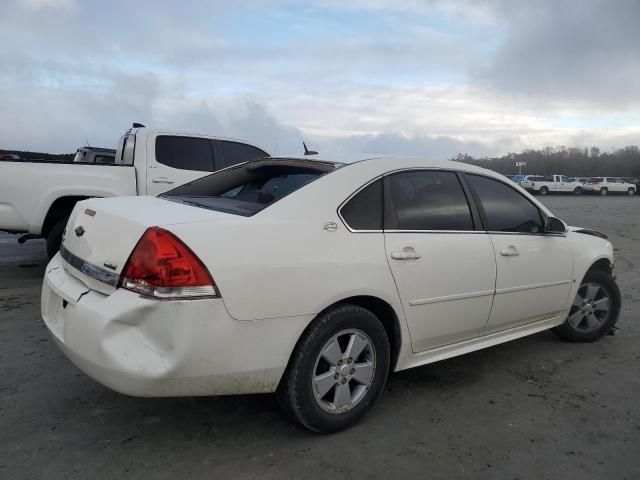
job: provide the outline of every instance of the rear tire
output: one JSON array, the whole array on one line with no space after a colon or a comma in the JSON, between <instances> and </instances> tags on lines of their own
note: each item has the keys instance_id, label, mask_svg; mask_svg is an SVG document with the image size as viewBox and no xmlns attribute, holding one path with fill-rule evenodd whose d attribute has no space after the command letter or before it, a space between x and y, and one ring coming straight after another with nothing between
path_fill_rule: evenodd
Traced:
<instances>
[{"instance_id":1,"label":"rear tire","mask_svg":"<svg viewBox=\"0 0 640 480\"><path fill-rule=\"evenodd\" d=\"M583 189L580 187L576 187L574 190L574 194L577 195L581 195L583 193Z\"/></svg>"},{"instance_id":2,"label":"rear tire","mask_svg":"<svg viewBox=\"0 0 640 480\"><path fill-rule=\"evenodd\" d=\"M541 187L539 191L540 195L547 195L549 190L548 189L548 188L544 186L542 187Z\"/></svg>"},{"instance_id":3,"label":"rear tire","mask_svg":"<svg viewBox=\"0 0 640 480\"><path fill-rule=\"evenodd\" d=\"M604 188L601 188L600 193L601 196L607 196L608 194L608 189L606 187L602 187Z\"/></svg>"},{"instance_id":4,"label":"rear tire","mask_svg":"<svg viewBox=\"0 0 640 480\"><path fill-rule=\"evenodd\" d=\"M69 217L66 217L56 223L49 232L46 239L46 249L48 258L51 259L55 256L60 249L62 241L62 237Z\"/></svg>"},{"instance_id":5,"label":"rear tire","mask_svg":"<svg viewBox=\"0 0 640 480\"><path fill-rule=\"evenodd\" d=\"M567 319L563 324L553 329L556 334L565 340L571 342L592 342L599 339L610 331L615 325L619 316L621 304L621 297L619 289L615 281L611 275L605 272L597 270L592 270L586 274L579 288Z\"/></svg>"},{"instance_id":6,"label":"rear tire","mask_svg":"<svg viewBox=\"0 0 640 480\"><path fill-rule=\"evenodd\" d=\"M318 433L330 433L345 429L357 422L374 404L382 392L387 379L390 362L390 345L386 332L380 321L372 312L356 305L344 304L328 310L315 319L303 334L293 353L277 392L278 400L287 414L308 429Z\"/></svg>"}]
</instances>

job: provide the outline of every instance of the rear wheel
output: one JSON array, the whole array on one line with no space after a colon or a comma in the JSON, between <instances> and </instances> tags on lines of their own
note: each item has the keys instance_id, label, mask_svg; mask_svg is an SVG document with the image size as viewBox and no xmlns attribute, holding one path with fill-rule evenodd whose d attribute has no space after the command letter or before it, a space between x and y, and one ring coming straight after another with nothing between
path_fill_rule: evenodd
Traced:
<instances>
[{"instance_id":1,"label":"rear wheel","mask_svg":"<svg viewBox=\"0 0 640 480\"><path fill-rule=\"evenodd\" d=\"M629 188L627 193L631 196L635 194L635 190L633 188Z\"/></svg>"},{"instance_id":2,"label":"rear wheel","mask_svg":"<svg viewBox=\"0 0 640 480\"><path fill-rule=\"evenodd\" d=\"M576 195L580 195L584 192L583 191L582 187L577 187L575 188L573 193Z\"/></svg>"},{"instance_id":3,"label":"rear wheel","mask_svg":"<svg viewBox=\"0 0 640 480\"><path fill-rule=\"evenodd\" d=\"M310 430L320 433L331 433L347 428L360 419L375 402L382 392L387 378L390 361L390 347L386 331L377 317L368 310L355 305L345 304L326 311L313 322L304 334L294 352L278 390L278 398L284 410L294 419Z\"/></svg>"},{"instance_id":4,"label":"rear wheel","mask_svg":"<svg viewBox=\"0 0 640 480\"><path fill-rule=\"evenodd\" d=\"M548 189L548 188L544 186L542 187L541 187L539 191L540 195L547 195L549 190Z\"/></svg>"},{"instance_id":5,"label":"rear wheel","mask_svg":"<svg viewBox=\"0 0 640 480\"><path fill-rule=\"evenodd\" d=\"M606 187L602 187L604 188L601 188L600 192L601 196L607 196L608 194L608 189Z\"/></svg>"},{"instance_id":6,"label":"rear wheel","mask_svg":"<svg viewBox=\"0 0 640 480\"><path fill-rule=\"evenodd\" d=\"M52 227L47 236L46 241L46 247L47 255L49 259L53 258L59 250L62 242L62 237L68 220L68 216L59 221Z\"/></svg>"},{"instance_id":7,"label":"rear wheel","mask_svg":"<svg viewBox=\"0 0 640 480\"><path fill-rule=\"evenodd\" d=\"M578 290L569 314L564 324L553 329L561 338L573 342L592 342L602 337L613 328L618 319L621 303L620 291L613 277L606 272L594 270L587 273Z\"/></svg>"}]
</instances>

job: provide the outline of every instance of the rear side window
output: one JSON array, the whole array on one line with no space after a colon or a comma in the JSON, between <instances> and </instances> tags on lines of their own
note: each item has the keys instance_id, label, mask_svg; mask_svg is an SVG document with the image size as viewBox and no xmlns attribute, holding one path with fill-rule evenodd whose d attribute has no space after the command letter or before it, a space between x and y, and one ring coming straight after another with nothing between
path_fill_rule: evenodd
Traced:
<instances>
[{"instance_id":1,"label":"rear side window","mask_svg":"<svg viewBox=\"0 0 640 480\"><path fill-rule=\"evenodd\" d=\"M155 153L157 162L176 169L199 171L214 171L214 163L210 140L205 138L197 138L193 137L161 135L156 138Z\"/></svg>"},{"instance_id":2,"label":"rear side window","mask_svg":"<svg viewBox=\"0 0 640 480\"><path fill-rule=\"evenodd\" d=\"M525 197L514 189L500 181L483 176L467 174L465 178L477 196L481 207L484 212L488 231L503 232L543 233L544 224L540 210Z\"/></svg>"},{"instance_id":3,"label":"rear side window","mask_svg":"<svg viewBox=\"0 0 640 480\"><path fill-rule=\"evenodd\" d=\"M429 171L424 170L397 173L384 177L384 230L445 230L464 231L475 230L470 209L462 187L455 173L451 172Z\"/></svg>"},{"instance_id":4,"label":"rear side window","mask_svg":"<svg viewBox=\"0 0 640 480\"><path fill-rule=\"evenodd\" d=\"M382 180L376 180L361 190L346 203L340 211L341 215L348 226L353 230L382 230L382 210L383 206L382 195Z\"/></svg>"},{"instance_id":5,"label":"rear side window","mask_svg":"<svg viewBox=\"0 0 640 480\"><path fill-rule=\"evenodd\" d=\"M115 162L115 156L107 155L96 155L95 158L95 163L102 164L114 164Z\"/></svg>"},{"instance_id":6,"label":"rear side window","mask_svg":"<svg viewBox=\"0 0 640 480\"><path fill-rule=\"evenodd\" d=\"M270 156L262 150L252 146L238 142L228 141L220 141L223 157L220 162L219 168L225 168L230 166L264 157Z\"/></svg>"}]
</instances>

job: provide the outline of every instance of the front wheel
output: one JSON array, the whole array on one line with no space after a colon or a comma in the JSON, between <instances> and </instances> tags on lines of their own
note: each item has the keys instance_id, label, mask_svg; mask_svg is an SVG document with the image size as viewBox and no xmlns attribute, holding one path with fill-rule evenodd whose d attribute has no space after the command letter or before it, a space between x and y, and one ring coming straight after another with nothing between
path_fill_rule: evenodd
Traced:
<instances>
[{"instance_id":1,"label":"front wheel","mask_svg":"<svg viewBox=\"0 0 640 480\"><path fill-rule=\"evenodd\" d=\"M633 196L635 194L635 190L633 188L629 188L627 193L629 194L627 195Z\"/></svg>"},{"instance_id":2,"label":"front wheel","mask_svg":"<svg viewBox=\"0 0 640 480\"><path fill-rule=\"evenodd\" d=\"M386 332L380 321L372 312L357 305L345 304L331 309L322 314L308 327L295 350L277 392L280 403L285 411L294 419L310 430L320 433L332 433L349 427L361 418L375 402L383 390L387 378L390 361L390 346Z\"/></svg>"},{"instance_id":3,"label":"front wheel","mask_svg":"<svg viewBox=\"0 0 640 480\"><path fill-rule=\"evenodd\" d=\"M608 189L606 188L601 188L600 192L601 196L607 196L608 194Z\"/></svg>"},{"instance_id":4,"label":"front wheel","mask_svg":"<svg viewBox=\"0 0 640 480\"><path fill-rule=\"evenodd\" d=\"M60 249L62 241L62 237L68 220L68 216L59 221L52 227L47 236L46 241L46 249L48 258L51 259L55 256Z\"/></svg>"},{"instance_id":5,"label":"front wheel","mask_svg":"<svg viewBox=\"0 0 640 480\"><path fill-rule=\"evenodd\" d=\"M549 188L542 186L539 191L540 195L547 195L549 190L547 189Z\"/></svg>"},{"instance_id":6,"label":"front wheel","mask_svg":"<svg viewBox=\"0 0 640 480\"><path fill-rule=\"evenodd\" d=\"M584 192L583 191L581 187L576 187L574 190L574 194L576 195L580 195Z\"/></svg>"},{"instance_id":7,"label":"front wheel","mask_svg":"<svg viewBox=\"0 0 640 480\"><path fill-rule=\"evenodd\" d=\"M617 322L621 305L621 297L619 289L615 281L611 275L602 271L595 270L587 273L578 290L569 314L565 322L553 330L562 338L572 342L591 342L599 339L611 330Z\"/></svg>"}]
</instances>

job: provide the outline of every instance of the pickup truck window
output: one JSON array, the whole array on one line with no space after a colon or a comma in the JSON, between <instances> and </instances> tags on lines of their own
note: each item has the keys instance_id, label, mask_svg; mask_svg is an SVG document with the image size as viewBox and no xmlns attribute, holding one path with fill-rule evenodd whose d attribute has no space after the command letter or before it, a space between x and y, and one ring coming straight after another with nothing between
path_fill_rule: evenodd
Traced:
<instances>
[{"instance_id":1,"label":"pickup truck window","mask_svg":"<svg viewBox=\"0 0 640 480\"><path fill-rule=\"evenodd\" d=\"M230 166L264 157L270 156L264 151L253 146L237 142L222 140L221 143L223 158L218 167L219 168L225 168Z\"/></svg>"},{"instance_id":2,"label":"pickup truck window","mask_svg":"<svg viewBox=\"0 0 640 480\"><path fill-rule=\"evenodd\" d=\"M484 213L487 231L499 232L543 233L544 223L540 211L529 200L514 189L499 181L483 176L467 173L466 178L479 200L481 209Z\"/></svg>"},{"instance_id":3,"label":"pickup truck window","mask_svg":"<svg viewBox=\"0 0 640 480\"><path fill-rule=\"evenodd\" d=\"M541 179L541 181L546 182L553 182L555 181L553 176L543 176Z\"/></svg>"},{"instance_id":4,"label":"pickup truck window","mask_svg":"<svg viewBox=\"0 0 640 480\"><path fill-rule=\"evenodd\" d=\"M201 138L182 136L159 135L156 139L155 152L156 160L160 163L173 168L185 170L200 171L214 171L214 159L210 140L205 138Z\"/></svg>"},{"instance_id":5,"label":"pickup truck window","mask_svg":"<svg viewBox=\"0 0 640 480\"><path fill-rule=\"evenodd\" d=\"M184 185L160 195L162 198L208 209L244 216L252 216L287 195L303 187L321 176L338 168L339 164L305 161L294 161L265 159L242 164L226 170L222 170Z\"/></svg>"}]
</instances>

